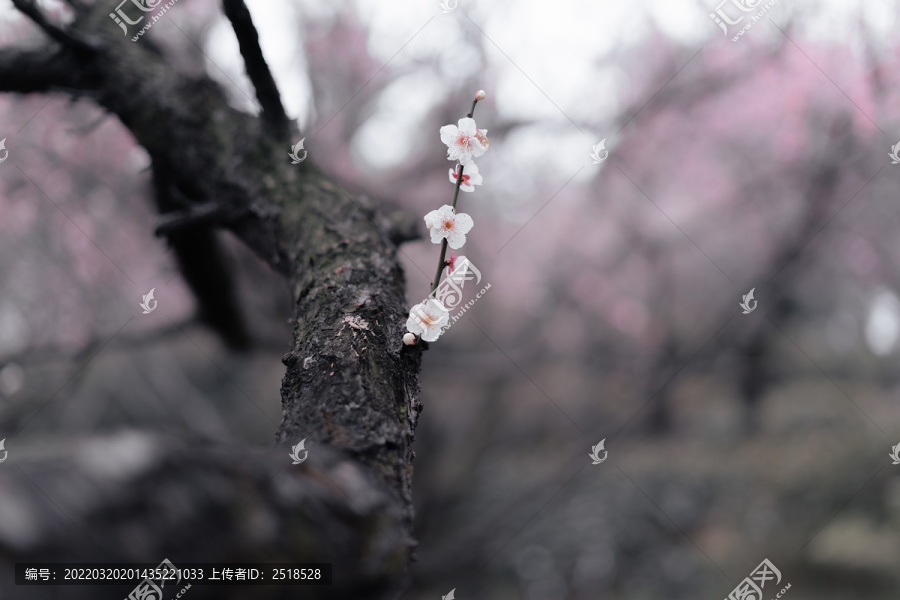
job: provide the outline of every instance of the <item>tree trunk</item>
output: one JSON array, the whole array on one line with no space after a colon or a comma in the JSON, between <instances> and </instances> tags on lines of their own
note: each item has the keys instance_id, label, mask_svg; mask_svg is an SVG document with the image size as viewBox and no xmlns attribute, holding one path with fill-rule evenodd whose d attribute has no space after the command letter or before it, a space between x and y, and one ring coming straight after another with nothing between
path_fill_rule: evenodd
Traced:
<instances>
[{"instance_id":1,"label":"tree trunk","mask_svg":"<svg viewBox=\"0 0 900 600\"><path fill-rule=\"evenodd\" d=\"M262 109L258 118L230 109L219 86L207 78L190 78L173 70L147 34L134 44L109 17L109 7L74 5L78 16L68 29L49 24L29 0L14 0L53 40L45 49L0 51L0 91L22 93L62 92L90 97L121 120L151 157L157 203L162 214L156 231L169 237L187 279L209 321L234 348L247 342L237 308L210 305L230 282L219 267L196 268L198 254L217 260L212 229L227 228L290 282L294 297L293 344L283 361L287 368L282 387L283 420L276 436L277 449L217 448L137 432L86 441L83 449L57 459L42 459L20 464L10 459L0 472L0 597L50 598L114 597L113 588L73 587L12 588L12 563L30 561L206 562L330 562L335 566L332 587L191 587L187 598L393 597L402 586L412 553L411 449L418 410L419 348L402 345L406 319L403 275L395 246L412 235L362 200L350 196L308 161L293 166L287 157L292 133L257 43L255 30L241 1L224 0ZM302 465L292 465L286 448L306 438L309 457Z\"/></svg>"}]
</instances>

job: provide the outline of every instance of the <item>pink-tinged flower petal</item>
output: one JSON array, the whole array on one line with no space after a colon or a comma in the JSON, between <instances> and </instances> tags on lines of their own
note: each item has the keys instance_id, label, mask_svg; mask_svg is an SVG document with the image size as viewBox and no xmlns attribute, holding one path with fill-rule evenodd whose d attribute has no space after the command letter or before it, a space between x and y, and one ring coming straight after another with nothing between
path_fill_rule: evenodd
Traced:
<instances>
[{"instance_id":1,"label":"pink-tinged flower petal","mask_svg":"<svg viewBox=\"0 0 900 600\"><path fill-rule=\"evenodd\" d=\"M433 227L430 231L431 235L431 239L432 243L436 244L440 244L445 237L446 237L445 233L441 228L437 227Z\"/></svg>"},{"instance_id":2,"label":"pink-tinged flower petal","mask_svg":"<svg viewBox=\"0 0 900 600\"><path fill-rule=\"evenodd\" d=\"M475 136L479 143L486 149L490 146L490 141L487 137L488 129L479 129Z\"/></svg>"},{"instance_id":3,"label":"pink-tinged flower petal","mask_svg":"<svg viewBox=\"0 0 900 600\"><path fill-rule=\"evenodd\" d=\"M424 341L431 342L437 341L437 340L444 331L439 327L434 328L428 328L421 336Z\"/></svg>"},{"instance_id":4,"label":"pink-tinged flower petal","mask_svg":"<svg viewBox=\"0 0 900 600\"><path fill-rule=\"evenodd\" d=\"M440 128L440 136L442 143L449 145L458 135L458 128L453 125L447 125Z\"/></svg>"},{"instance_id":5,"label":"pink-tinged flower petal","mask_svg":"<svg viewBox=\"0 0 900 600\"><path fill-rule=\"evenodd\" d=\"M440 214L438 210L433 210L427 214L424 218L425 223L427 228L430 229L436 225L440 219Z\"/></svg>"},{"instance_id":6,"label":"pink-tinged flower petal","mask_svg":"<svg viewBox=\"0 0 900 600\"><path fill-rule=\"evenodd\" d=\"M444 205L431 213L434 219L434 222L438 228L442 227L447 221L452 221L455 215L455 211L451 205Z\"/></svg>"},{"instance_id":7,"label":"pink-tinged flower petal","mask_svg":"<svg viewBox=\"0 0 900 600\"><path fill-rule=\"evenodd\" d=\"M444 239L452 228L455 222L455 215L452 206L445 205L440 208L429 213L425 218L426 225L429 225L432 243L439 244Z\"/></svg>"},{"instance_id":8,"label":"pink-tinged flower petal","mask_svg":"<svg viewBox=\"0 0 900 600\"><path fill-rule=\"evenodd\" d=\"M466 235L453 231L447 235L448 246L453 249L458 249L464 246L466 239Z\"/></svg>"},{"instance_id":9,"label":"pink-tinged flower petal","mask_svg":"<svg viewBox=\"0 0 900 600\"><path fill-rule=\"evenodd\" d=\"M468 117L459 120L458 127L460 134L464 135L468 137L474 137L477 132L477 128L474 119Z\"/></svg>"},{"instance_id":10,"label":"pink-tinged flower petal","mask_svg":"<svg viewBox=\"0 0 900 600\"><path fill-rule=\"evenodd\" d=\"M461 213L456 215L454 222L455 223L453 231L464 235L470 231L474 225L474 220L467 214Z\"/></svg>"},{"instance_id":11,"label":"pink-tinged flower petal","mask_svg":"<svg viewBox=\"0 0 900 600\"><path fill-rule=\"evenodd\" d=\"M462 164L466 164L468 161L467 155L464 152L468 151L460 146L455 145L451 145L448 149L448 160L454 161L458 161Z\"/></svg>"},{"instance_id":12,"label":"pink-tinged flower petal","mask_svg":"<svg viewBox=\"0 0 900 600\"><path fill-rule=\"evenodd\" d=\"M461 165L467 166L473 163L474 159L483 155L487 150L473 137L469 137L464 147L460 147L458 151L458 155L457 159Z\"/></svg>"}]
</instances>

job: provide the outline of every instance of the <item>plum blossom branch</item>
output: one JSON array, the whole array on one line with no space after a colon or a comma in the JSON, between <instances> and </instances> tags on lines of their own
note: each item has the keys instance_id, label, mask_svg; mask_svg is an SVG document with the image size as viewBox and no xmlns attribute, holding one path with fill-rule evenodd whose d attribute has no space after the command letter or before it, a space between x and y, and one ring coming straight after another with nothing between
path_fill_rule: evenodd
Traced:
<instances>
[{"instance_id":1,"label":"plum blossom branch","mask_svg":"<svg viewBox=\"0 0 900 600\"><path fill-rule=\"evenodd\" d=\"M455 212L460 190L473 193L475 185L481 185L483 178L473 160L483 155L489 147L486 129L478 129L473 117L477 102L485 98L485 91L478 91L475 96L471 109L465 118L459 120L458 125L447 125L440 128L441 141L447 145L448 160L457 161L457 167L449 171L450 182L455 184L452 204L443 206L430 212L423 218L430 232L432 242L442 244L438 264L429 296L411 309L407 324L408 331L403 340L407 345L414 345L420 336L424 341L434 341L438 339L449 319L449 313L436 296L443 271L447 266L452 272L456 256L452 255L450 261L445 258L448 246L455 251L465 244L467 233L474 227L474 220L467 214ZM464 169L470 164L470 173L466 174Z\"/></svg>"}]
</instances>

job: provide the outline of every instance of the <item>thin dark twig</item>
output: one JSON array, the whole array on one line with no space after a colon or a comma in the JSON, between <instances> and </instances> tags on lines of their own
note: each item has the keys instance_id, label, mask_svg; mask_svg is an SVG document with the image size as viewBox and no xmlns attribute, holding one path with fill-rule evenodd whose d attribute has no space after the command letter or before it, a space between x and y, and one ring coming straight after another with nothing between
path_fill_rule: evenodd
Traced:
<instances>
[{"instance_id":1,"label":"thin dark twig","mask_svg":"<svg viewBox=\"0 0 900 600\"><path fill-rule=\"evenodd\" d=\"M75 32L67 30L56 25L49 21L36 5L33 0L12 0L14 6L21 12L28 17L52 39L64 46L70 47L76 50L93 54L99 50L99 45L87 39L83 36Z\"/></svg>"},{"instance_id":2,"label":"thin dark twig","mask_svg":"<svg viewBox=\"0 0 900 600\"><path fill-rule=\"evenodd\" d=\"M259 36L248 9L243 0L223 0L223 10L230 22L238 40L241 54L244 59L246 72L254 87L262 109L262 120L277 134L287 138L289 120L286 114L276 83L262 52L259 42Z\"/></svg>"}]
</instances>

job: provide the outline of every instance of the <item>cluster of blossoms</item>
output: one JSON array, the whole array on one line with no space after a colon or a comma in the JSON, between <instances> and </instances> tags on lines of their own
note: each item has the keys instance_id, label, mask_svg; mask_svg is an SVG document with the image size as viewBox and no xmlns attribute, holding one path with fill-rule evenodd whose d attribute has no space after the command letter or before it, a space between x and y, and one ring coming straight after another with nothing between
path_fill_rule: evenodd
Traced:
<instances>
[{"instance_id":1,"label":"cluster of blossoms","mask_svg":"<svg viewBox=\"0 0 900 600\"><path fill-rule=\"evenodd\" d=\"M448 146L447 155L448 160L457 162L456 167L449 169L449 180L455 187L452 205L445 205L428 213L423 219L430 232L432 244L442 244L438 268L429 297L411 308L407 324L408 333L403 338L404 344L413 345L420 338L429 342L437 340L449 322L449 310L435 297L445 266L449 277L453 277L457 259L464 265L466 257L458 257L451 251L450 259L446 258L447 247L458 251L465 243L467 234L475 224L468 214L455 212L459 191L473 192L476 186L481 185L483 180L473 160L485 154L489 146L486 129L478 129L472 116L477 102L484 99L485 91L479 91L466 118L460 119L457 125L447 125L440 128L440 140Z\"/></svg>"}]
</instances>

